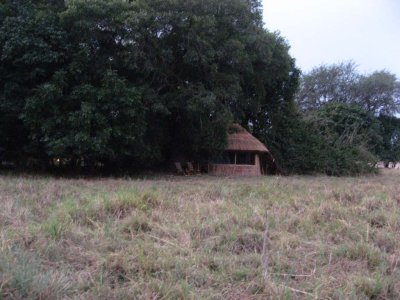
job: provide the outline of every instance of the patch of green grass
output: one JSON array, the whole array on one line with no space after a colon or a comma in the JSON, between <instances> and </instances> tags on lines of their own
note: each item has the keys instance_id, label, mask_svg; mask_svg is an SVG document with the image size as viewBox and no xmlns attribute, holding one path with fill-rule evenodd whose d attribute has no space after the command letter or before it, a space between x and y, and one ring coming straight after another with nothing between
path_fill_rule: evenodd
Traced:
<instances>
[{"instance_id":1,"label":"patch of green grass","mask_svg":"<svg viewBox=\"0 0 400 300\"><path fill-rule=\"evenodd\" d=\"M367 265L371 270L375 270L379 267L385 267L386 263L385 255L378 249L373 246L368 244L364 242L360 242L358 243L351 243L339 246L335 254L340 257L341 256L353 261L366 261Z\"/></svg>"},{"instance_id":2,"label":"patch of green grass","mask_svg":"<svg viewBox=\"0 0 400 300\"><path fill-rule=\"evenodd\" d=\"M52 298L58 298L63 295L69 295L71 288L62 275L56 274L50 270L43 268L42 263L38 257L20 248L15 247L7 251L3 251L0 255L0 280L1 284L0 295L6 298L33 298L37 299Z\"/></svg>"},{"instance_id":3,"label":"patch of green grass","mask_svg":"<svg viewBox=\"0 0 400 300\"><path fill-rule=\"evenodd\" d=\"M378 299L382 295L387 295L387 297L394 297L393 290L393 284L389 278L381 278L379 275L374 278L364 276L358 276L353 279L352 284L355 291L355 295L361 298L374 299Z\"/></svg>"}]
</instances>

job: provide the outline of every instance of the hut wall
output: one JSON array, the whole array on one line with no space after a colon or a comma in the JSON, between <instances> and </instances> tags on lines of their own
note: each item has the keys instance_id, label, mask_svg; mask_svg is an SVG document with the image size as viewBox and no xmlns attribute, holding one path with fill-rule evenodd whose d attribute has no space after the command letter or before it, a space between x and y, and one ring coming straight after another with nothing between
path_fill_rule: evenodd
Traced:
<instances>
[{"instance_id":1,"label":"hut wall","mask_svg":"<svg viewBox=\"0 0 400 300\"><path fill-rule=\"evenodd\" d=\"M246 165L224 164L210 164L209 167L209 173L213 175L220 176L261 176L260 159L258 154L256 154L255 159L255 165Z\"/></svg>"}]
</instances>

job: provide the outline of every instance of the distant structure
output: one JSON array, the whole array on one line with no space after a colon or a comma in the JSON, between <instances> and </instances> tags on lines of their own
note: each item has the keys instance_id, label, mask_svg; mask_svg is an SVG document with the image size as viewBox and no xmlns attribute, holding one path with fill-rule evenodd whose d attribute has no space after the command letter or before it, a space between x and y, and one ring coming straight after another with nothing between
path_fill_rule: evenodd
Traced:
<instances>
[{"instance_id":1,"label":"distant structure","mask_svg":"<svg viewBox=\"0 0 400 300\"><path fill-rule=\"evenodd\" d=\"M259 176L267 174L268 166L269 161L275 162L266 146L238 124L233 124L230 129L230 132L228 136L227 146L225 150L210 161L208 169L209 169L209 174L220 176Z\"/></svg>"}]
</instances>

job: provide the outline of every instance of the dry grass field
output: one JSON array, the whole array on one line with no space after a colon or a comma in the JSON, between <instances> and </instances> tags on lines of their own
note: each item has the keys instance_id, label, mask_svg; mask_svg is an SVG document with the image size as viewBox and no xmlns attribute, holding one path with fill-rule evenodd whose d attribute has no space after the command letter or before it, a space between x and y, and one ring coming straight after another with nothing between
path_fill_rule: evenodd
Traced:
<instances>
[{"instance_id":1,"label":"dry grass field","mask_svg":"<svg viewBox=\"0 0 400 300\"><path fill-rule=\"evenodd\" d=\"M294 176L290 177L268 177L253 179L234 179L203 176L183 177L165 177L146 179L61 179L16 175L0 175L0 299L235 299L400 299L400 171L387 171L380 175L368 177L348 178ZM270 237L269 262L269 280L265 282L262 275L261 255L267 211Z\"/></svg>"}]
</instances>

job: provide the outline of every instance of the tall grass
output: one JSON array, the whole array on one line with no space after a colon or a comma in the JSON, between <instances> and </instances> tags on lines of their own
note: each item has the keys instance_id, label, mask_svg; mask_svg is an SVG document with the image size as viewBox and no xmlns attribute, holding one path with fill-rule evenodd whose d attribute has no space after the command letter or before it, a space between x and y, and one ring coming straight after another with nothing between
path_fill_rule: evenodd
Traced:
<instances>
[{"instance_id":1,"label":"tall grass","mask_svg":"<svg viewBox=\"0 0 400 300\"><path fill-rule=\"evenodd\" d=\"M157 179L139 180L118 179L74 180L17 176L0 176L0 298L53 299L77 298L86 299L261 299L400 299L400 174L393 172L377 176L353 178L303 177L270 177L247 179L206 177L180 178L171 176ZM269 258L269 280L265 283L261 262L266 212L268 216L270 241Z\"/></svg>"}]
</instances>

